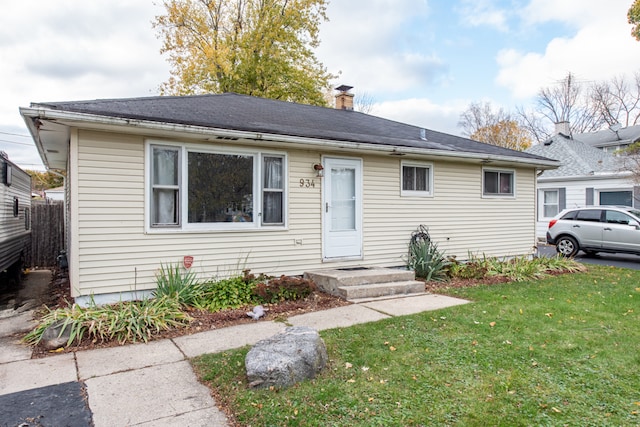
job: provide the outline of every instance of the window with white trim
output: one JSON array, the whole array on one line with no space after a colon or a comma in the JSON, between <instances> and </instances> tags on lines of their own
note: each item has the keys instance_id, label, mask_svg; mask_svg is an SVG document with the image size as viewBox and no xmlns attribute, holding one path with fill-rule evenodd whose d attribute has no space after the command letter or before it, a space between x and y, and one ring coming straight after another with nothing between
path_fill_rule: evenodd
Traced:
<instances>
[{"instance_id":1,"label":"window with white trim","mask_svg":"<svg viewBox=\"0 0 640 427\"><path fill-rule=\"evenodd\" d=\"M177 227L181 225L179 212L180 208L180 155L181 151L178 147L156 146L152 146L151 175L151 227Z\"/></svg>"},{"instance_id":2,"label":"window with white trim","mask_svg":"<svg viewBox=\"0 0 640 427\"><path fill-rule=\"evenodd\" d=\"M550 218L554 217L558 214L560 210L559 201L559 190L542 190L543 212L543 218Z\"/></svg>"},{"instance_id":3,"label":"window with white trim","mask_svg":"<svg viewBox=\"0 0 640 427\"><path fill-rule=\"evenodd\" d=\"M185 146L150 144L150 192L149 211L151 228L196 229L234 229L267 226L283 226L285 222L285 155L249 151L227 152L210 151Z\"/></svg>"},{"instance_id":4,"label":"window with white trim","mask_svg":"<svg viewBox=\"0 0 640 427\"><path fill-rule=\"evenodd\" d=\"M483 196L514 196L515 192L515 172L511 170L503 170L483 169Z\"/></svg>"},{"instance_id":5,"label":"window with white trim","mask_svg":"<svg viewBox=\"0 0 640 427\"><path fill-rule=\"evenodd\" d=\"M266 155L262 157L262 202L263 200L262 220L263 224L284 224L284 178L283 174L284 170L284 157Z\"/></svg>"},{"instance_id":6,"label":"window with white trim","mask_svg":"<svg viewBox=\"0 0 640 427\"><path fill-rule=\"evenodd\" d=\"M411 162L401 162L401 195L406 196L432 196L432 182L433 168L431 164Z\"/></svg>"}]
</instances>

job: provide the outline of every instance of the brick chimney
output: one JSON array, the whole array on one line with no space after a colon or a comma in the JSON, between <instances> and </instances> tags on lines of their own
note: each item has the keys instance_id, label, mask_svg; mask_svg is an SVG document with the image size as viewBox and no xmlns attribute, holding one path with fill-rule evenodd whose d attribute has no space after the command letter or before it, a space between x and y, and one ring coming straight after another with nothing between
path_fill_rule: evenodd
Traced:
<instances>
[{"instance_id":1,"label":"brick chimney","mask_svg":"<svg viewBox=\"0 0 640 427\"><path fill-rule=\"evenodd\" d=\"M567 137L571 137L570 124L568 121L562 121L560 122L556 122L555 125L555 133L557 134L561 134Z\"/></svg>"},{"instance_id":2,"label":"brick chimney","mask_svg":"<svg viewBox=\"0 0 640 427\"><path fill-rule=\"evenodd\" d=\"M353 103L354 95L348 92L354 87L346 85L341 85L335 89L340 92L335 96L336 101L335 104L335 109L348 110L353 111Z\"/></svg>"}]
</instances>

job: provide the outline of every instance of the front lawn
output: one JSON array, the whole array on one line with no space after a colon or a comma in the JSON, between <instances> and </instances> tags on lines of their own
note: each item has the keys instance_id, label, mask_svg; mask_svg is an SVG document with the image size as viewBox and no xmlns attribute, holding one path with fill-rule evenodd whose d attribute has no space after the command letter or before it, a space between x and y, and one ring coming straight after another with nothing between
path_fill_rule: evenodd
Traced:
<instances>
[{"instance_id":1,"label":"front lawn","mask_svg":"<svg viewBox=\"0 0 640 427\"><path fill-rule=\"evenodd\" d=\"M472 304L322 332L329 354L329 366L319 377L285 390L248 390L243 361L248 348L195 358L192 363L200 376L212 389L217 401L234 416L237 426L430 426L434 425L495 426L565 425L600 426L640 425L640 271L593 266L587 273L566 274L537 281L527 281L447 290L449 294L473 300Z\"/></svg>"}]
</instances>

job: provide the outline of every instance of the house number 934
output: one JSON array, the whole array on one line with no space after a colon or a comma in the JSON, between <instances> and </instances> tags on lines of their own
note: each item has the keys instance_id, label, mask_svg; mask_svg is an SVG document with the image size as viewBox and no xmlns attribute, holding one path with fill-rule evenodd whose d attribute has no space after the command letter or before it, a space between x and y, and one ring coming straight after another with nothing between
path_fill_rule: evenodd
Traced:
<instances>
[{"instance_id":1,"label":"house number 934","mask_svg":"<svg viewBox=\"0 0 640 427\"><path fill-rule=\"evenodd\" d=\"M300 187L309 188L313 188L315 187L315 183L313 179L300 179L299 181Z\"/></svg>"}]
</instances>

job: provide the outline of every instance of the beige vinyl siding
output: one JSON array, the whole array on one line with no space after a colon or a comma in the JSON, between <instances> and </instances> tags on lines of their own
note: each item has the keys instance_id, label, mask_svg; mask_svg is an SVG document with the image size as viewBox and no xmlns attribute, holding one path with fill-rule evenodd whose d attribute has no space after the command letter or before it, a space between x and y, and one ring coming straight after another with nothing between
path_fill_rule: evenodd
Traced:
<instances>
[{"instance_id":1,"label":"beige vinyl siding","mask_svg":"<svg viewBox=\"0 0 640 427\"><path fill-rule=\"evenodd\" d=\"M366 157L364 162L365 168L364 197L364 244L367 263L393 259L400 261L406 252L410 235L421 224L428 227L432 238L447 255L454 255L460 259L466 259L469 252L494 256L507 256L530 253L534 243L534 183L535 175L533 169L516 169L516 197L483 198L481 184L482 166L462 163L434 162L433 197L400 197L400 159L390 160L386 158Z\"/></svg>"},{"instance_id":2,"label":"beige vinyl siding","mask_svg":"<svg viewBox=\"0 0 640 427\"><path fill-rule=\"evenodd\" d=\"M120 136L104 133L81 131L79 135L78 162L78 257L80 265L75 295L82 295L150 289L155 287L154 275L161 263L181 262L186 254L194 257L194 269L201 278L217 277L238 273L246 267L257 273L278 274L298 274L308 268L310 259L317 259L316 267L320 266L321 230L319 225L320 211L321 180L316 177L311 165L320 161L320 154L299 151L288 153L288 227L266 227L242 231L190 231L146 234L144 227L144 138L129 136ZM314 180L315 186L310 188L300 187L300 179Z\"/></svg>"},{"instance_id":3,"label":"beige vinyl siding","mask_svg":"<svg viewBox=\"0 0 640 427\"><path fill-rule=\"evenodd\" d=\"M448 163L430 160L434 167L433 197L400 197L400 158L388 156L363 156L363 260L322 262L322 178L317 177L312 165L320 162L323 155L339 157L342 153L293 150L287 151L287 227L264 227L246 230L145 232L145 141L143 137L84 131L78 131L77 212L72 212L72 221L77 233L77 283L72 283L73 296L153 289L155 284L154 274L162 263L181 263L184 256L194 256L193 269L201 279L228 276L249 267L254 273L279 274L301 274L307 270L364 265L396 266L402 264L411 233L421 224L428 225L433 237L447 254L465 258L468 250L489 255L512 255L529 253L534 240L534 169L516 170L516 198L483 199L481 185L482 165ZM315 187L300 186L300 179L314 181Z\"/></svg>"}]
</instances>

